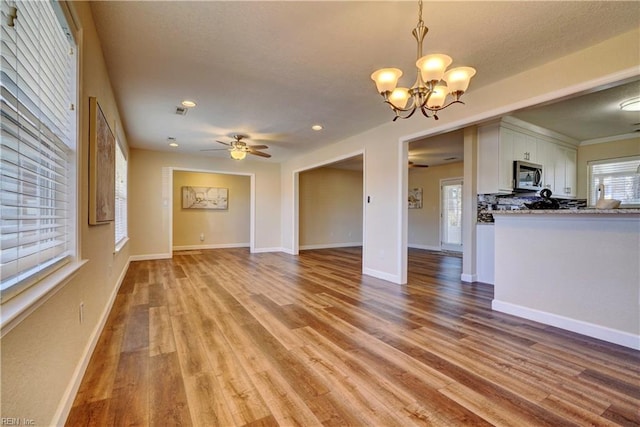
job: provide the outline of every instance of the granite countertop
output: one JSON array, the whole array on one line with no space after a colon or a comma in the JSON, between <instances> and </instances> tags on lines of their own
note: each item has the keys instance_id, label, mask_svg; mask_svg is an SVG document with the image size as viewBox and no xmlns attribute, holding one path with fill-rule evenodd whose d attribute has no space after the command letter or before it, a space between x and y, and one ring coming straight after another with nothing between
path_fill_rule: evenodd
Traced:
<instances>
[{"instance_id":1,"label":"granite countertop","mask_svg":"<svg viewBox=\"0 0 640 427\"><path fill-rule=\"evenodd\" d=\"M588 208L584 209L568 209L546 210L532 210L528 209L510 210L497 210L490 212L494 215L511 215L534 214L549 214L570 215L593 214L613 214L617 215L632 214L640 214L640 209L633 208L611 209L601 209Z\"/></svg>"}]
</instances>

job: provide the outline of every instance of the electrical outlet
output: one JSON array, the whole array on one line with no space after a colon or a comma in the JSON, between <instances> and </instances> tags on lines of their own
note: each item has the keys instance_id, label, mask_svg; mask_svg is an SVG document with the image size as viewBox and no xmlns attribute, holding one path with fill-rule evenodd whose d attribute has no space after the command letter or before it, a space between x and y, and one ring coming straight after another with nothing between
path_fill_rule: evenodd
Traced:
<instances>
[{"instance_id":1,"label":"electrical outlet","mask_svg":"<svg viewBox=\"0 0 640 427\"><path fill-rule=\"evenodd\" d=\"M200 241L204 241L205 240L205 236L204 233L200 233Z\"/></svg>"},{"instance_id":2,"label":"electrical outlet","mask_svg":"<svg viewBox=\"0 0 640 427\"><path fill-rule=\"evenodd\" d=\"M79 320L80 324L83 324L84 320L84 304L82 301L79 306Z\"/></svg>"}]
</instances>

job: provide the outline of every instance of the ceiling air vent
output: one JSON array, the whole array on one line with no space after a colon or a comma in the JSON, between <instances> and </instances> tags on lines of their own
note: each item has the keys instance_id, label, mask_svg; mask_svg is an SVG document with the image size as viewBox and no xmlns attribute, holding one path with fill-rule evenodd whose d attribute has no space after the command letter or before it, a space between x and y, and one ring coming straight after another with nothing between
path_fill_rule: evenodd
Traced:
<instances>
[{"instance_id":1,"label":"ceiling air vent","mask_svg":"<svg viewBox=\"0 0 640 427\"><path fill-rule=\"evenodd\" d=\"M187 114L188 108L186 108L181 106L177 106L176 109L175 114L177 115L181 115L183 116Z\"/></svg>"}]
</instances>

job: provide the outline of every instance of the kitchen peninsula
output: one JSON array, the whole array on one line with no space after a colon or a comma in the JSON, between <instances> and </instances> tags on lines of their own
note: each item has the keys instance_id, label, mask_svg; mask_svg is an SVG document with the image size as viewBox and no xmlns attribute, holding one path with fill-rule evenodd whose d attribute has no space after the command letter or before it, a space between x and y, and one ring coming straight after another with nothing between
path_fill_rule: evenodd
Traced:
<instances>
[{"instance_id":1,"label":"kitchen peninsula","mask_svg":"<svg viewBox=\"0 0 640 427\"><path fill-rule=\"evenodd\" d=\"M495 286L492 309L640 350L640 209L597 210L593 209L519 210L494 212L495 226Z\"/></svg>"}]
</instances>

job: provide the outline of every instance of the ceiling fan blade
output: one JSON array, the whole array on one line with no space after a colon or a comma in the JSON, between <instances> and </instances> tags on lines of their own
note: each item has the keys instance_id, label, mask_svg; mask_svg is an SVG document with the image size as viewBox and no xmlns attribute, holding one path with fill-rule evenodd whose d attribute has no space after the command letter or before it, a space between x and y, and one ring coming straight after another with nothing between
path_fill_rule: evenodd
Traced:
<instances>
[{"instance_id":1,"label":"ceiling fan blade","mask_svg":"<svg viewBox=\"0 0 640 427\"><path fill-rule=\"evenodd\" d=\"M267 149L270 148L266 145L249 145L251 146L247 146L252 149L259 150Z\"/></svg>"},{"instance_id":2,"label":"ceiling fan blade","mask_svg":"<svg viewBox=\"0 0 640 427\"><path fill-rule=\"evenodd\" d=\"M227 146L232 146L232 144L217 140L215 141L217 142Z\"/></svg>"},{"instance_id":3,"label":"ceiling fan blade","mask_svg":"<svg viewBox=\"0 0 640 427\"><path fill-rule=\"evenodd\" d=\"M410 160L408 163L408 167L411 168L428 168L429 166L430 165L416 164Z\"/></svg>"},{"instance_id":4,"label":"ceiling fan blade","mask_svg":"<svg viewBox=\"0 0 640 427\"><path fill-rule=\"evenodd\" d=\"M255 151L251 149L250 148L247 152L250 154L251 154L267 158L270 158L271 156L272 155L263 152L257 151Z\"/></svg>"},{"instance_id":5,"label":"ceiling fan blade","mask_svg":"<svg viewBox=\"0 0 640 427\"><path fill-rule=\"evenodd\" d=\"M225 148L221 148L217 149L206 149L198 150L202 152L209 151L220 151L224 150L225 151L229 151L229 149Z\"/></svg>"}]
</instances>

